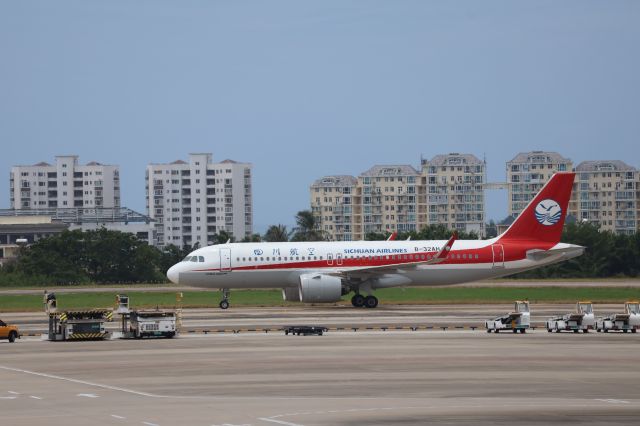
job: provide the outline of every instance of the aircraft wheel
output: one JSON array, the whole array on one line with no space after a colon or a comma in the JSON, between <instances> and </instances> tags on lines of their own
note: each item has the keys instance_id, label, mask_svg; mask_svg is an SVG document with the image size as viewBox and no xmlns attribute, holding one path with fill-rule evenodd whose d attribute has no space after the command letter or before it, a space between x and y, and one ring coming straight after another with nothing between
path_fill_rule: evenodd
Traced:
<instances>
[{"instance_id":1,"label":"aircraft wheel","mask_svg":"<svg viewBox=\"0 0 640 426\"><path fill-rule=\"evenodd\" d=\"M513 333L517 333L519 331L517 329L513 329Z\"/></svg>"},{"instance_id":2,"label":"aircraft wheel","mask_svg":"<svg viewBox=\"0 0 640 426\"><path fill-rule=\"evenodd\" d=\"M500 330L499 329L495 329L495 331L494 331L496 334L499 333Z\"/></svg>"},{"instance_id":3,"label":"aircraft wheel","mask_svg":"<svg viewBox=\"0 0 640 426\"><path fill-rule=\"evenodd\" d=\"M375 296L371 295L370 295L365 298L364 303L365 307L370 308L376 308L378 305L378 300Z\"/></svg>"},{"instance_id":4,"label":"aircraft wheel","mask_svg":"<svg viewBox=\"0 0 640 426\"><path fill-rule=\"evenodd\" d=\"M589 330L588 329L584 329L583 332L584 333L589 333Z\"/></svg>"},{"instance_id":5,"label":"aircraft wheel","mask_svg":"<svg viewBox=\"0 0 640 426\"><path fill-rule=\"evenodd\" d=\"M228 300L223 300L219 303L219 307L222 309L227 309L229 308L229 304Z\"/></svg>"},{"instance_id":6,"label":"aircraft wheel","mask_svg":"<svg viewBox=\"0 0 640 426\"><path fill-rule=\"evenodd\" d=\"M364 306L365 302L365 297L360 294L356 294L352 297L351 302L354 307L355 307L359 308Z\"/></svg>"},{"instance_id":7,"label":"aircraft wheel","mask_svg":"<svg viewBox=\"0 0 640 426\"><path fill-rule=\"evenodd\" d=\"M525 334L526 330L525 329L521 329L520 332L521 334Z\"/></svg>"},{"instance_id":8,"label":"aircraft wheel","mask_svg":"<svg viewBox=\"0 0 640 426\"><path fill-rule=\"evenodd\" d=\"M574 333L578 333L579 331L580 330L576 329L575 328Z\"/></svg>"},{"instance_id":9,"label":"aircraft wheel","mask_svg":"<svg viewBox=\"0 0 640 426\"><path fill-rule=\"evenodd\" d=\"M631 333L636 333L637 330L635 328L631 330L633 332Z\"/></svg>"},{"instance_id":10,"label":"aircraft wheel","mask_svg":"<svg viewBox=\"0 0 640 426\"><path fill-rule=\"evenodd\" d=\"M492 330L491 329L487 329L486 331L487 333L491 333Z\"/></svg>"}]
</instances>

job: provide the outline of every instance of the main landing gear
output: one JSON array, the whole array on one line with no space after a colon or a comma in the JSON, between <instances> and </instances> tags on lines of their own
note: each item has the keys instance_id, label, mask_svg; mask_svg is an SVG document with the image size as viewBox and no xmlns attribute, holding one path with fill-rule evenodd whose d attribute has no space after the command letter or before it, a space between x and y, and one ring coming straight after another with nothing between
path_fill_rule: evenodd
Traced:
<instances>
[{"instance_id":1,"label":"main landing gear","mask_svg":"<svg viewBox=\"0 0 640 426\"><path fill-rule=\"evenodd\" d=\"M359 308L363 307L370 308L376 308L378 305L378 300L375 296L371 295L366 296L366 297L358 293L352 297L351 302L353 306Z\"/></svg>"},{"instance_id":2,"label":"main landing gear","mask_svg":"<svg viewBox=\"0 0 640 426\"><path fill-rule=\"evenodd\" d=\"M223 299L220 301L219 306L222 309L228 309L230 305L228 300L229 298L229 290L227 289L222 289L223 295Z\"/></svg>"}]
</instances>

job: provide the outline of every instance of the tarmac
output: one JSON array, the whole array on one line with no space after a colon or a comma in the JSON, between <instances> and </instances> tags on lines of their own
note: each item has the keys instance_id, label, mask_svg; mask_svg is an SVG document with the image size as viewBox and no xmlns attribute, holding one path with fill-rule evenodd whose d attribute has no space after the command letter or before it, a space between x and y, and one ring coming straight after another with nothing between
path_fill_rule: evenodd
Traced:
<instances>
[{"instance_id":1,"label":"tarmac","mask_svg":"<svg viewBox=\"0 0 640 426\"><path fill-rule=\"evenodd\" d=\"M522 334L488 334L481 330L447 328L368 331L366 326L376 323L433 322L445 315L444 321L463 324L510 310L510 305L382 307L374 310L335 308L258 308L186 312L185 321L193 327L215 327L225 320L223 327L257 327L261 324L357 323L366 327L329 332L322 336L285 336L282 331L226 333L185 333L173 339L118 340L89 342L49 342L28 336L13 344L0 341L0 423L8 425L182 425L403 425L448 424L454 425L637 424L640 413L640 334L567 333L557 334L538 329ZM559 313L571 306L550 305L546 307L532 305L532 312Z\"/></svg>"}]
</instances>

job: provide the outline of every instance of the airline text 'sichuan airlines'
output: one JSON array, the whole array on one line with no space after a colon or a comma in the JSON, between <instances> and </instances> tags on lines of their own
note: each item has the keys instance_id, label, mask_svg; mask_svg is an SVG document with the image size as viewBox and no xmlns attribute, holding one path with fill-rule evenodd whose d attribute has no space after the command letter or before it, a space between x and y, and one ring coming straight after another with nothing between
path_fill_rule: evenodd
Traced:
<instances>
[{"instance_id":1,"label":"airline text 'sichuan airlines'","mask_svg":"<svg viewBox=\"0 0 640 426\"><path fill-rule=\"evenodd\" d=\"M422 286L460 283L503 276L559 262L581 255L585 248L581 246L559 243L574 179L574 173L556 173L515 220L504 234L489 240L456 240L456 234L447 241L375 241L325 242L237 243L209 246L195 250L182 261L169 269L167 276L174 283L223 290L224 297L219 306L225 310L229 305L228 296L229 289L244 288L282 288L284 300L307 302L334 302L350 292L356 293L351 299L353 306L375 308L379 301L373 294L376 289L405 286Z\"/></svg>"}]
</instances>

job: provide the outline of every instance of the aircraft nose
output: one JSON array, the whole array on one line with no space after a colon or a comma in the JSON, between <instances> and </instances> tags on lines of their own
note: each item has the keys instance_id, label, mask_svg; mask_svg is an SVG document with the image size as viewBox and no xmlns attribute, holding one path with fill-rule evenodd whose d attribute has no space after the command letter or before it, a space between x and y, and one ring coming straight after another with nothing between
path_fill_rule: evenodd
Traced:
<instances>
[{"instance_id":1,"label":"aircraft nose","mask_svg":"<svg viewBox=\"0 0 640 426\"><path fill-rule=\"evenodd\" d=\"M167 272L167 278L172 282L176 284L180 283L179 282L179 274L178 265L173 265Z\"/></svg>"}]
</instances>

